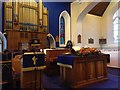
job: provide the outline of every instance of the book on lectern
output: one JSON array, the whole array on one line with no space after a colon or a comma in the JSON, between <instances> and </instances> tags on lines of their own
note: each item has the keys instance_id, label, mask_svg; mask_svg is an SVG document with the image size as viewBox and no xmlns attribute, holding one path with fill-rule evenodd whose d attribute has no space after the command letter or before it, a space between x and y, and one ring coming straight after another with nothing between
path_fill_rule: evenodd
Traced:
<instances>
[{"instance_id":1,"label":"book on lectern","mask_svg":"<svg viewBox=\"0 0 120 90\"><path fill-rule=\"evenodd\" d=\"M39 67L37 66L44 66L45 54L41 52L27 52L29 53L24 53L23 56L23 68L35 67L35 66Z\"/></svg>"}]
</instances>

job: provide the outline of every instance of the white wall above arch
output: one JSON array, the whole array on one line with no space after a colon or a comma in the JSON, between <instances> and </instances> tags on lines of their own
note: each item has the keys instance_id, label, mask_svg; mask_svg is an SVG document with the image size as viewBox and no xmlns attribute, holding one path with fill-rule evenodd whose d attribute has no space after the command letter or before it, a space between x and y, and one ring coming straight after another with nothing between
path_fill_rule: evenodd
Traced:
<instances>
[{"instance_id":1,"label":"white wall above arch","mask_svg":"<svg viewBox=\"0 0 120 90\"><path fill-rule=\"evenodd\" d=\"M61 47L62 47L66 45L67 41L71 39L70 36L71 36L70 33L71 35L70 30L70 17L69 13L65 10L63 11L62 11L59 17L59 43L60 41L60 19L62 16L65 20L65 44L64 45L60 45L60 42L59 45Z\"/></svg>"},{"instance_id":2,"label":"white wall above arch","mask_svg":"<svg viewBox=\"0 0 120 90\"><path fill-rule=\"evenodd\" d=\"M82 33L83 29L82 25L82 21L84 18L93 7L98 3L103 1L105 0L96 0L98 1L94 0L89 1L91 2L85 2L79 3L75 2L77 3L71 3L71 37L73 44L73 45L78 46L82 46L82 40L83 38ZM81 43L77 43L77 37L80 33L81 37Z\"/></svg>"},{"instance_id":3,"label":"white wall above arch","mask_svg":"<svg viewBox=\"0 0 120 90\"><path fill-rule=\"evenodd\" d=\"M86 6L84 10L81 12L77 18L76 25L76 36L75 45L83 47L82 46L84 45L83 40L84 36L83 35L83 29L82 25L83 27L82 22L84 18L88 13L95 5L99 3L100 2L92 2L87 6ZM80 33L81 35L81 44L79 43L77 43L77 37Z\"/></svg>"},{"instance_id":4,"label":"white wall above arch","mask_svg":"<svg viewBox=\"0 0 120 90\"><path fill-rule=\"evenodd\" d=\"M92 46L95 46L100 47L99 42L98 43L99 38L104 37L102 38L107 38L107 44L105 46L107 45L107 47L111 45L112 45L113 41L112 43L113 38L112 33L112 18L115 12L118 8L120 6L120 2L112 2L113 0L111 2L104 13L102 17L100 17L93 15L88 14L89 11L98 3L100 2L83 2L80 4L76 4L78 3L71 4L72 8L71 6L71 33L73 45L80 46L84 46L85 43L82 41L85 41L87 44L87 39L86 37L86 41L85 40L85 38L84 38L86 34L86 32L93 31L94 31L94 35L87 34L87 37L89 36L89 38L93 38L94 39L96 44L95 45L93 44ZM81 43L77 43L77 37L80 33L81 35ZM85 24L88 24L89 26L89 30L87 25L86 27L85 27ZM91 21L89 24L87 21L87 20ZM90 25L94 25L95 23L95 28L94 26L90 26ZM80 9L75 9L78 8ZM96 28L96 32L95 30ZM91 46L90 44L87 45L90 45Z\"/></svg>"}]
</instances>

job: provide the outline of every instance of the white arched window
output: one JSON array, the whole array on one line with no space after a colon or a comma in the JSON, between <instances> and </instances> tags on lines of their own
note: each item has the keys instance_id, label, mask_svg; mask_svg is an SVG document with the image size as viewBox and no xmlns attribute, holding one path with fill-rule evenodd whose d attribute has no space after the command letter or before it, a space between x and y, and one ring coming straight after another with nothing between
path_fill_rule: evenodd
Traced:
<instances>
[{"instance_id":1,"label":"white arched window","mask_svg":"<svg viewBox=\"0 0 120 90\"><path fill-rule=\"evenodd\" d=\"M59 46L62 47L66 46L67 41L70 40L70 17L69 13L65 10L63 11L62 11L59 17Z\"/></svg>"},{"instance_id":2,"label":"white arched window","mask_svg":"<svg viewBox=\"0 0 120 90\"><path fill-rule=\"evenodd\" d=\"M120 7L115 13L113 16L113 33L114 43L116 43L120 42L120 36L119 38L120 32Z\"/></svg>"}]
</instances>

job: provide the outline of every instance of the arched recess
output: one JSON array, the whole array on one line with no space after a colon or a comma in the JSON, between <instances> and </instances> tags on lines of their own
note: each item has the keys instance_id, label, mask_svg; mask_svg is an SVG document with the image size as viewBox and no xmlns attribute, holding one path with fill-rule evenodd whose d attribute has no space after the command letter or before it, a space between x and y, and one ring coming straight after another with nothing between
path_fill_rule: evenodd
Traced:
<instances>
[{"instance_id":1,"label":"arched recess","mask_svg":"<svg viewBox=\"0 0 120 90\"><path fill-rule=\"evenodd\" d=\"M80 33L77 37L78 43L81 43L81 36Z\"/></svg>"},{"instance_id":2,"label":"arched recess","mask_svg":"<svg viewBox=\"0 0 120 90\"><path fill-rule=\"evenodd\" d=\"M76 29L76 34L75 45L83 46L82 45L82 43L78 43L77 41L77 37L80 33L81 37L81 42L83 42L82 29L82 21L83 19L93 7L99 3L100 2L93 2L95 1L92 2L86 7L85 8L79 15L77 19L76 26L77 31ZM102 1L103 0L101 0L101 1Z\"/></svg>"},{"instance_id":3,"label":"arched recess","mask_svg":"<svg viewBox=\"0 0 120 90\"><path fill-rule=\"evenodd\" d=\"M47 36L48 44L49 44L49 48L56 48L56 45L54 37L49 33Z\"/></svg>"},{"instance_id":4,"label":"arched recess","mask_svg":"<svg viewBox=\"0 0 120 90\"><path fill-rule=\"evenodd\" d=\"M2 42L2 50L5 51L3 50L7 49L7 41L5 35L4 37L4 33L3 35L1 31L0 34L0 39Z\"/></svg>"},{"instance_id":5,"label":"arched recess","mask_svg":"<svg viewBox=\"0 0 120 90\"><path fill-rule=\"evenodd\" d=\"M70 17L69 13L65 10L63 11L62 11L59 17L59 45L60 47L64 47L66 44L69 39L70 41ZM65 22L65 43L64 44L60 44L60 31L61 30L60 26L61 28L60 24L61 26L60 22L62 16L63 17Z\"/></svg>"}]
</instances>

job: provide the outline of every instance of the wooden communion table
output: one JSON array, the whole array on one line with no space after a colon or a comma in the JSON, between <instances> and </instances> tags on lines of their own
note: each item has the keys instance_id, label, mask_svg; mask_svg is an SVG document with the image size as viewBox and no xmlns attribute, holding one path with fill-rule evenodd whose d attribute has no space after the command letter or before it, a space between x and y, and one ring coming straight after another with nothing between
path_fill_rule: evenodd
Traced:
<instances>
[{"instance_id":1,"label":"wooden communion table","mask_svg":"<svg viewBox=\"0 0 120 90\"><path fill-rule=\"evenodd\" d=\"M108 79L107 76L107 59L104 54L99 54L101 55L94 55L83 57L71 55L62 55L58 56L58 60L57 64L60 65L60 77L61 83L62 83L73 88L76 88L84 86L89 84L96 83L100 81L106 80Z\"/></svg>"}]
</instances>

